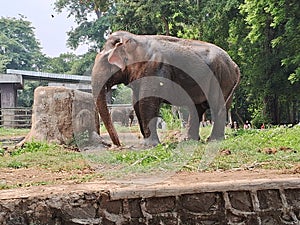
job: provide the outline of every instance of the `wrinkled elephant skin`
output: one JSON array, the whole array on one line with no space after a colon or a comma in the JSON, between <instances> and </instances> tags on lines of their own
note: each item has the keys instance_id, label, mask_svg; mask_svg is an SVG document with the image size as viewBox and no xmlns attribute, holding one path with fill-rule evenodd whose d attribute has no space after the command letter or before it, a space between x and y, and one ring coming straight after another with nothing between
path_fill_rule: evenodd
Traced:
<instances>
[{"instance_id":1,"label":"wrinkled elephant skin","mask_svg":"<svg viewBox=\"0 0 300 225\"><path fill-rule=\"evenodd\" d=\"M223 139L224 135L226 112L230 107L232 101L233 93L238 85L240 80L239 68L226 52L215 45L200 41L182 39L168 36L154 35L136 35L123 31L118 31L110 35L102 51L97 55L92 73L92 86L94 98L101 116L114 144L120 145L117 134L113 126L110 116L106 113L107 109L106 100L103 92L108 91L113 85L123 83L130 86L133 91L133 105L139 124L141 132L147 145L155 145L159 143L156 128L156 119L159 115L159 110L161 103L165 102L173 105L186 106L190 112L188 124L187 138L199 140L199 123L204 112L210 107L214 124L210 139Z\"/></svg>"}]
</instances>

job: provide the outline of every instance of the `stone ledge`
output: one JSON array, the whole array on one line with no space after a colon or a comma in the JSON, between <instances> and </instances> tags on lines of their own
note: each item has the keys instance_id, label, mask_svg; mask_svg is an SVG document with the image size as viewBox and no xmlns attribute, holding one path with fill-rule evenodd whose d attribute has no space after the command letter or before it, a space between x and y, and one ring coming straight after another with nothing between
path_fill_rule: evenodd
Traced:
<instances>
[{"instance_id":1,"label":"stone ledge","mask_svg":"<svg viewBox=\"0 0 300 225\"><path fill-rule=\"evenodd\" d=\"M274 189L292 189L300 187L300 177L291 177L287 178L281 177L283 178L270 178L243 180L211 182L197 182L189 184L185 183L185 184L174 183L171 179L164 182L151 185L134 184L126 183L119 183L107 181L91 182L79 184L47 186L40 186L24 188L4 190L0 191L0 200L15 199L21 199L31 197L37 197L47 195L52 195L70 193L92 192L99 191L105 191L110 193L110 199L115 200L127 198L138 198L163 197L173 195L192 194L201 192L212 192L233 191L239 191L250 190L252 191Z\"/></svg>"},{"instance_id":2,"label":"stone ledge","mask_svg":"<svg viewBox=\"0 0 300 225\"><path fill-rule=\"evenodd\" d=\"M283 189L300 188L300 178L280 178L278 179L270 179L244 180L228 181L195 183L189 184L179 184L170 182L166 182L166 183L148 186L133 186L112 188L109 190L112 201L113 200L136 197L147 198L155 196L158 197L164 197L172 195L192 194L201 192L221 192L225 190L228 191L237 191L250 190L255 191L259 190L276 189Z\"/></svg>"},{"instance_id":3,"label":"stone ledge","mask_svg":"<svg viewBox=\"0 0 300 225\"><path fill-rule=\"evenodd\" d=\"M211 182L198 180L190 184L185 183L181 184L173 179L167 180L158 184L146 185L129 183L103 182L88 183L73 185L43 186L10 190L4 190L0 192L0 224L7 225L31 224L50 225L108 224L117 225L138 225L175 224L194 225L198 224L241 225L300 225L300 176L285 177L278 174L278 178L242 179L233 181L224 180ZM192 174L191 179L196 178Z\"/></svg>"}]
</instances>

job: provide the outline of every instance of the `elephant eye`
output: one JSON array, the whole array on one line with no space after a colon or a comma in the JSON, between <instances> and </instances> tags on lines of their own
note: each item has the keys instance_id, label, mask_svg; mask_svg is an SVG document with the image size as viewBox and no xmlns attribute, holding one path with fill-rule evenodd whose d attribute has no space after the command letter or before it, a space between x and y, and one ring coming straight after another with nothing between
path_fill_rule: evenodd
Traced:
<instances>
[{"instance_id":1,"label":"elephant eye","mask_svg":"<svg viewBox=\"0 0 300 225\"><path fill-rule=\"evenodd\" d=\"M115 46L122 41L118 38L119 39L114 40L112 44L114 46Z\"/></svg>"}]
</instances>

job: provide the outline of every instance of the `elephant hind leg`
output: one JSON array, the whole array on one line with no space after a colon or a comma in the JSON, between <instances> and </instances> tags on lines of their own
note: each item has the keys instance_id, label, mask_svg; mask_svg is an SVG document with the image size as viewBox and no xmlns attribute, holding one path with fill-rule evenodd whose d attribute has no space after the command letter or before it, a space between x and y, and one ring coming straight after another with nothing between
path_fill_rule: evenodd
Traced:
<instances>
[{"instance_id":1,"label":"elephant hind leg","mask_svg":"<svg viewBox=\"0 0 300 225\"><path fill-rule=\"evenodd\" d=\"M200 140L199 130L200 124L200 122L204 113L208 107L207 104L196 104L194 109L190 109L190 112L188 124L188 139L199 140Z\"/></svg>"},{"instance_id":2,"label":"elephant hind leg","mask_svg":"<svg viewBox=\"0 0 300 225\"><path fill-rule=\"evenodd\" d=\"M136 95L137 94L133 93L133 97L132 102L135 113L136 116L138 121L141 133L143 136L144 138L145 134L142 124L142 121L140 113L140 109L139 102L137 100Z\"/></svg>"},{"instance_id":3,"label":"elephant hind leg","mask_svg":"<svg viewBox=\"0 0 300 225\"><path fill-rule=\"evenodd\" d=\"M151 97L147 97L139 101L139 111L141 130L144 130L144 135L143 133L145 145L154 146L160 143L157 133L156 124L157 126L157 118L159 114L160 103L160 99L159 98Z\"/></svg>"}]
</instances>

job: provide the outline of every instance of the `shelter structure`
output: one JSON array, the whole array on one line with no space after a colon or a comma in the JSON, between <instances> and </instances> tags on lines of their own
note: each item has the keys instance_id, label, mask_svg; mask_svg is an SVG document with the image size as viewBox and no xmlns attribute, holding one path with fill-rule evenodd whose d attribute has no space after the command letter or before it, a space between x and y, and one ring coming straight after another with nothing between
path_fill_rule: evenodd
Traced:
<instances>
[{"instance_id":1,"label":"shelter structure","mask_svg":"<svg viewBox=\"0 0 300 225\"><path fill-rule=\"evenodd\" d=\"M15 108L17 103L17 90L23 88L23 79L22 75L12 74L0 74L0 106L2 110L0 112L1 119L3 122L2 126L9 127L13 127L14 125L14 112L9 110L4 109Z\"/></svg>"},{"instance_id":2,"label":"shelter structure","mask_svg":"<svg viewBox=\"0 0 300 225\"><path fill-rule=\"evenodd\" d=\"M40 72L20 70L7 69L6 74L0 74L0 114L2 123L1 126L6 127L14 127L14 119L15 113L13 110L9 110L17 107L17 89L23 89L25 79L26 80L43 80L53 82L61 83L61 87L66 85L62 83L72 84L72 89L79 89L83 87L83 91L87 91L87 89L91 89L90 85L91 81L91 76L85 76L65 74L61 74Z\"/></svg>"}]
</instances>

